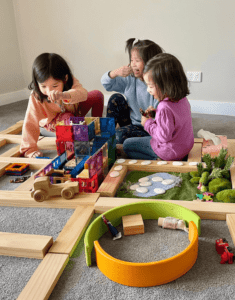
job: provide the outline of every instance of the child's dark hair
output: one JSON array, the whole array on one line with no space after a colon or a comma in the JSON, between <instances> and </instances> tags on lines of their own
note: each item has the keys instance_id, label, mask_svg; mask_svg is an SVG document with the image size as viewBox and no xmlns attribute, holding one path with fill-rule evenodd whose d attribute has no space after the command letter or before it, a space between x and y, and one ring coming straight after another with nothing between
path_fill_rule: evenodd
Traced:
<instances>
[{"instance_id":1,"label":"child's dark hair","mask_svg":"<svg viewBox=\"0 0 235 300\"><path fill-rule=\"evenodd\" d=\"M135 38L131 38L126 41L126 45L125 50L128 51L129 57L130 62L131 60L131 53L132 49L134 49L138 50L139 54L143 60L144 62L144 64L146 64L148 60L152 58L154 56L160 53L163 53L163 49L158 45L152 41L150 40L138 40L135 42L136 39Z\"/></svg>"},{"instance_id":2,"label":"child's dark hair","mask_svg":"<svg viewBox=\"0 0 235 300\"><path fill-rule=\"evenodd\" d=\"M42 83L46 81L50 76L57 80L62 80L64 84L63 91L70 90L73 84L73 80L72 73L67 63L60 55L53 53L43 53L36 58L33 64L32 71L32 81L29 85L28 88L33 91L35 98L42 103L47 97L46 95L42 94L39 88L38 83ZM66 75L68 75L68 79L66 81Z\"/></svg>"},{"instance_id":3,"label":"child's dark hair","mask_svg":"<svg viewBox=\"0 0 235 300\"><path fill-rule=\"evenodd\" d=\"M148 61L144 69L144 73L149 72L151 77L154 82L158 87L163 95L163 99L158 100L162 100L167 96L171 102L177 102L181 99L185 97L190 94L188 87L188 81L184 71L182 65L178 59L174 56L168 53L162 53L157 55Z\"/></svg>"}]
</instances>

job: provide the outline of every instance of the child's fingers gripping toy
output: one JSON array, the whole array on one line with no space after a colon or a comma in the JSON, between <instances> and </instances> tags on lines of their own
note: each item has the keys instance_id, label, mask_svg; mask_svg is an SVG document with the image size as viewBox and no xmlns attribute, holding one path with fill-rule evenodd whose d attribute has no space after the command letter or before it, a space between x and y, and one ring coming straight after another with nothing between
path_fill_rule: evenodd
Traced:
<instances>
[{"instance_id":1,"label":"child's fingers gripping toy","mask_svg":"<svg viewBox=\"0 0 235 300\"><path fill-rule=\"evenodd\" d=\"M141 114L142 115L148 118L151 117L151 118L155 118L156 112L156 110L155 109L150 111L146 112L141 108L139 109Z\"/></svg>"}]
</instances>

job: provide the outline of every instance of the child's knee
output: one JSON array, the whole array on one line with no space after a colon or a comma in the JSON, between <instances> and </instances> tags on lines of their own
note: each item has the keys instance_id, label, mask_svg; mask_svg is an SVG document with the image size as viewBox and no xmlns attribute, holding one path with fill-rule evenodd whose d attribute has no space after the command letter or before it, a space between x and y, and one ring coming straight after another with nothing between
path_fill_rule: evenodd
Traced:
<instances>
[{"instance_id":1,"label":"child's knee","mask_svg":"<svg viewBox=\"0 0 235 300\"><path fill-rule=\"evenodd\" d=\"M88 96L91 100L92 98L95 99L97 101L102 102L100 103L104 103L104 96L102 92L98 90L94 90L89 92L88 91Z\"/></svg>"}]
</instances>

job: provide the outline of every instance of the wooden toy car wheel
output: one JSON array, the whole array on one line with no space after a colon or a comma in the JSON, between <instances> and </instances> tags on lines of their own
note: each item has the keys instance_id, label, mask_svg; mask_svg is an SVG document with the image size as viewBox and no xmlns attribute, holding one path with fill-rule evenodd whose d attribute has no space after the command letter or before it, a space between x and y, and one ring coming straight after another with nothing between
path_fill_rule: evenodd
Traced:
<instances>
[{"instance_id":1,"label":"wooden toy car wheel","mask_svg":"<svg viewBox=\"0 0 235 300\"><path fill-rule=\"evenodd\" d=\"M43 202L46 198L46 192L42 190L39 190L35 191L35 192L33 196L34 200L38 202Z\"/></svg>"},{"instance_id":2,"label":"wooden toy car wheel","mask_svg":"<svg viewBox=\"0 0 235 300\"><path fill-rule=\"evenodd\" d=\"M61 196L65 199L67 200L73 198L74 194L74 190L70 188L64 188L61 193Z\"/></svg>"}]
</instances>

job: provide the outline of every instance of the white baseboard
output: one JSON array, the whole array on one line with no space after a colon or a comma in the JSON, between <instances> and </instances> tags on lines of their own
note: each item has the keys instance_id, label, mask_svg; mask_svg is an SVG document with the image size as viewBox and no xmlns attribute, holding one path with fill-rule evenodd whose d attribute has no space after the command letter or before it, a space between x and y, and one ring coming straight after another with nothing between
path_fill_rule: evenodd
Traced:
<instances>
[{"instance_id":1,"label":"white baseboard","mask_svg":"<svg viewBox=\"0 0 235 300\"><path fill-rule=\"evenodd\" d=\"M29 98L30 92L26 87L25 89L14 92L12 92L4 94L0 94L0 106L9 104L14 103L19 101L24 100Z\"/></svg>"},{"instance_id":2,"label":"white baseboard","mask_svg":"<svg viewBox=\"0 0 235 300\"><path fill-rule=\"evenodd\" d=\"M202 101L204 100L189 100L191 106L191 110L193 113L210 114L222 115L235 116L235 103L227 102L204 101ZM104 105L107 106L108 102L109 99L111 95L109 94L104 94Z\"/></svg>"},{"instance_id":3,"label":"white baseboard","mask_svg":"<svg viewBox=\"0 0 235 300\"><path fill-rule=\"evenodd\" d=\"M235 103L229 102L217 102L213 101L193 100L189 100L191 106L191 110L193 113L212 114L220 115L235 116Z\"/></svg>"}]
</instances>

